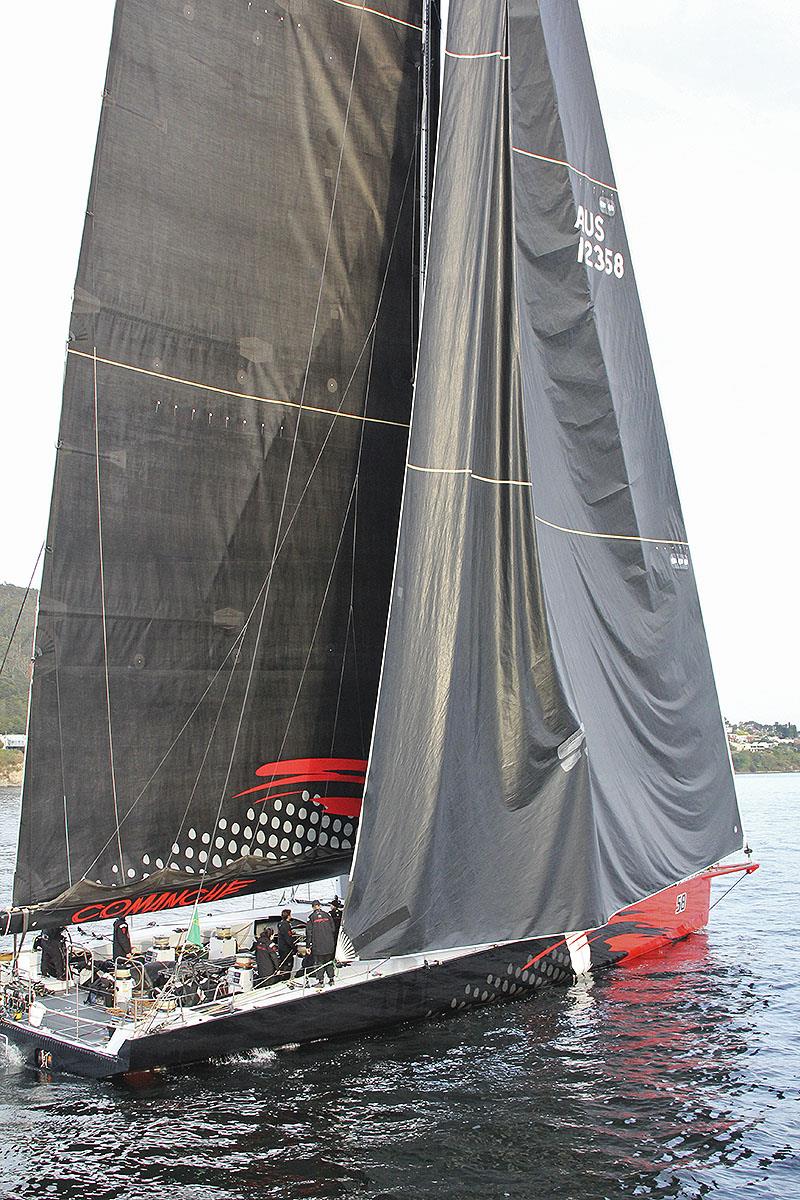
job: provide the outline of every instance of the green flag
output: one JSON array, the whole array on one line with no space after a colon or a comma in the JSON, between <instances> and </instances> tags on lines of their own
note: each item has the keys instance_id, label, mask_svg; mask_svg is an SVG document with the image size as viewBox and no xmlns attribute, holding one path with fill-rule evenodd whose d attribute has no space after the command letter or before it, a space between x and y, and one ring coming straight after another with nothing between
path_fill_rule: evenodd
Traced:
<instances>
[{"instance_id":1,"label":"green flag","mask_svg":"<svg viewBox=\"0 0 800 1200\"><path fill-rule=\"evenodd\" d=\"M197 910L195 908L186 939L186 943L200 947L203 943L199 923Z\"/></svg>"}]
</instances>

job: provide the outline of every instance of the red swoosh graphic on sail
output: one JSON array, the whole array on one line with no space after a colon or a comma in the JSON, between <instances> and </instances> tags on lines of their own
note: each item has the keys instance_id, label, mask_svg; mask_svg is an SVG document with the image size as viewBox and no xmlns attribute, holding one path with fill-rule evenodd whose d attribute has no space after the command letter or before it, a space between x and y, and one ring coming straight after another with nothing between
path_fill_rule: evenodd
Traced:
<instances>
[{"instance_id":1,"label":"red swoosh graphic on sail","mask_svg":"<svg viewBox=\"0 0 800 1200\"><path fill-rule=\"evenodd\" d=\"M276 776L321 770L333 770L358 772L363 778L367 764L366 760L362 760L339 758L306 758L267 763L258 768L255 773L259 776Z\"/></svg>"},{"instance_id":2,"label":"red swoosh graphic on sail","mask_svg":"<svg viewBox=\"0 0 800 1200\"><path fill-rule=\"evenodd\" d=\"M300 795L303 789L274 791L275 788L284 788L292 784L307 784L332 782L353 785L363 790L367 760L323 758L306 758L267 763L258 768L255 773L259 777L269 776L270 780L236 794L235 799L261 792L267 793L256 798L253 803L261 803L272 799L293 795ZM361 795L348 797L344 796L314 797L312 802L317 803L330 813L352 817L358 816L361 808Z\"/></svg>"}]
</instances>

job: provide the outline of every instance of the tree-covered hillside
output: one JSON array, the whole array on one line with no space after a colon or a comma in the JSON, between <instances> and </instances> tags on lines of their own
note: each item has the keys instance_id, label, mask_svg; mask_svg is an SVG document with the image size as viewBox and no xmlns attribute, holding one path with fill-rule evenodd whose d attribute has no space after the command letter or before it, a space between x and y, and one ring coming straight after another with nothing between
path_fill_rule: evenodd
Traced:
<instances>
[{"instance_id":1,"label":"tree-covered hillside","mask_svg":"<svg viewBox=\"0 0 800 1200\"><path fill-rule=\"evenodd\" d=\"M794 745L780 745L759 751L737 750L732 751L732 759L736 774L753 773L779 773L800 772L800 744Z\"/></svg>"},{"instance_id":2,"label":"tree-covered hillside","mask_svg":"<svg viewBox=\"0 0 800 1200\"><path fill-rule=\"evenodd\" d=\"M33 589L28 595L0 680L0 733L25 733L26 722L29 686L31 650L37 599L37 592ZM0 585L0 662L5 653L12 630L25 594L25 588L5 583Z\"/></svg>"}]
</instances>

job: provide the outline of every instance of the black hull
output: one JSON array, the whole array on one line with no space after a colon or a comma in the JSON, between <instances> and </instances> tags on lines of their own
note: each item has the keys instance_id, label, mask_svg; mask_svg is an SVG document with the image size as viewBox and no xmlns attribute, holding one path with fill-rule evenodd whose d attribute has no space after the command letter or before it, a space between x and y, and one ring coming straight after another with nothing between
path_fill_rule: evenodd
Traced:
<instances>
[{"instance_id":1,"label":"black hull","mask_svg":"<svg viewBox=\"0 0 800 1200\"><path fill-rule=\"evenodd\" d=\"M125 1075L129 1070L129 1056L130 1042L124 1045L120 1054L112 1056L43 1032L0 1017L0 1034L6 1036L21 1054L24 1065L38 1071L65 1073L96 1079L112 1078Z\"/></svg>"},{"instance_id":2,"label":"black hull","mask_svg":"<svg viewBox=\"0 0 800 1200\"><path fill-rule=\"evenodd\" d=\"M432 959L428 965L383 975L377 971L362 981L343 986L297 990L296 998L261 1008L236 1011L201 1024L167 1029L127 1041L115 1058L6 1019L0 1021L0 1029L21 1050L26 1066L96 1078L108 1078L135 1072L192 1064L254 1050L360 1034L529 993L548 983L570 984L575 978L567 951L553 951L536 967L524 970L525 964L553 944L552 939L521 942L483 950L442 963Z\"/></svg>"},{"instance_id":3,"label":"black hull","mask_svg":"<svg viewBox=\"0 0 800 1200\"><path fill-rule=\"evenodd\" d=\"M124 1042L117 1057L84 1048L7 1019L0 1020L0 1029L21 1049L28 1066L99 1078L202 1062L248 1051L353 1035L462 1010L468 1007L518 998L549 984L569 985L584 971L603 969L658 949L703 927L708 918L711 877L718 873L755 870L755 864L709 871L667 889L616 915L602 928L571 938L571 948L564 937L532 939L479 949L455 958L410 963L407 970L375 970L361 979L324 988L300 990L277 1003L237 1010L198 1023L172 1027Z\"/></svg>"},{"instance_id":4,"label":"black hull","mask_svg":"<svg viewBox=\"0 0 800 1200\"><path fill-rule=\"evenodd\" d=\"M576 977L569 964L569 954L562 955L563 962L543 964L543 971L528 972L528 982L522 983L523 964L549 944L538 940L489 949L443 963L432 960L429 965L384 976L373 975L362 983L309 992L279 1006L226 1016L208 1025L171 1030L132 1043L129 1070L140 1070L202 1061L250 1050L360 1034L463 1009L528 993L547 983L571 983Z\"/></svg>"}]
</instances>

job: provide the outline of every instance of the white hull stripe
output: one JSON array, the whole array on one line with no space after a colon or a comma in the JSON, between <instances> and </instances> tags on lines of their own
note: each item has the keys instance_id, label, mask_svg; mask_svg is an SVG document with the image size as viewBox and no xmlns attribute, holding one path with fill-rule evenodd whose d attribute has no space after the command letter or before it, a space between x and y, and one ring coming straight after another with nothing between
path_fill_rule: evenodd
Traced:
<instances>
[{"instance_id":1,"label":"white hull stripe","mask_svg":"<svg viewBox=\"0 0 800 1200\"><path fill-rule=\"evenodd\" d=\"M608 190L618 194L618 189L613 185L604 181L595 178L580 170L565 160L561 160L528 151L514 145L512 148L514 152L523 156L547 163L564 167L583 178Z\"/></svg>"}]
</instances>

